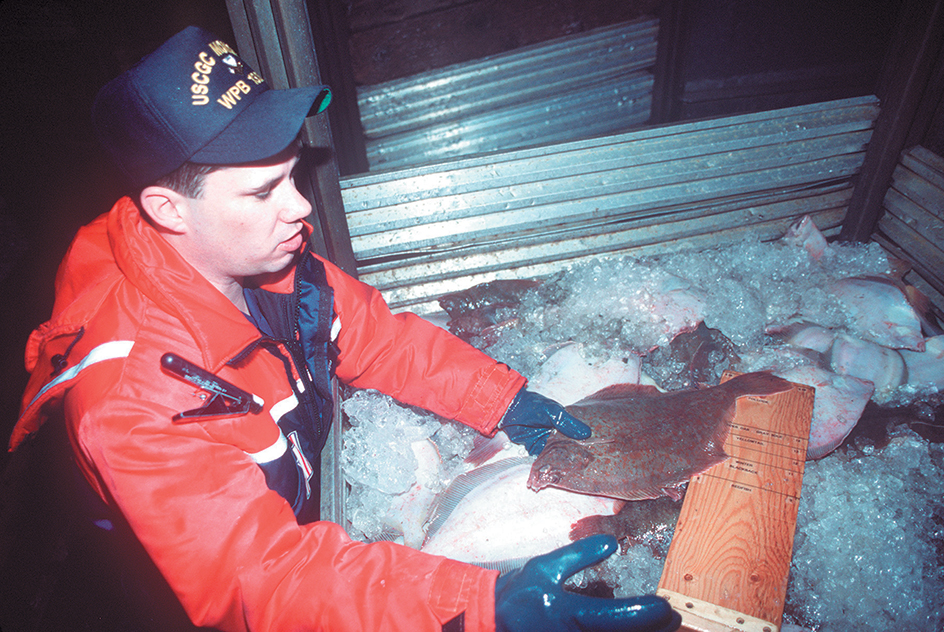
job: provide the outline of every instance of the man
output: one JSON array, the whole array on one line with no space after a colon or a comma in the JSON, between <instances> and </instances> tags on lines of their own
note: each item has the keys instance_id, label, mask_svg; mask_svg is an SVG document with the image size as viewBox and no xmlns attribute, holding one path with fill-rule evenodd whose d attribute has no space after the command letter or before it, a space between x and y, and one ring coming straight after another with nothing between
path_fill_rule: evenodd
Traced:
<instances>
[{"instance_id":1,"label":"man","mask_svg":"<svg viewBox=\"0 0 944 632\"><path fill-rule=\"evenodd\" d=\"M611 554L612 538L589 539L548 555L497 581L497 573L387 543L353 543L338 525L318 521L316 463L332 421L331 376L357 387L374 388L492 435L499 428L537 454L553 428L584 439L590 430L554 403L526 390L524 377L414 315L392 315L378 293L307 250L309 204L294 187L293 172L299 157L298 134L305 116L323 111L331 97L325 86L274 91L223 42L192 26L101 89L92 114L100 139L128 175L135 192L78 233L59 270L53 317L34 332L27 346L27 367L32 375L10 446L15 447L51 415L62 415L80 470L99 496L122 515L195 623L224 630L375 630L676 629L678 618L662 599L598 600L562 592L561 583L568 575Z\"/></svg>"}]
</instances>

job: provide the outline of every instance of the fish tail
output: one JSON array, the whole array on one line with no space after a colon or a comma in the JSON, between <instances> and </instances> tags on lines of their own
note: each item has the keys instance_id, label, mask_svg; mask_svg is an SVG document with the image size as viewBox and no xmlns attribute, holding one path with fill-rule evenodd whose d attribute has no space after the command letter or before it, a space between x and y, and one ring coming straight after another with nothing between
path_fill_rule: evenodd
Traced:
<instances>
[{"instance_id":1,"label":"fish tail","mask_svg":"<svg viewBox=\"0 0 944 632\"><path fill-rule=\"evenodd\" d=\"M790 382L774 375L767 371L760 371L749 373L741 374L727 381L724 385L738 393L738 396L745 395L754 395L759 396L770 395L790 390L793 386Z\"/></svg>"},{"instance_id":2,"label":"fish tail","mask_svg":"<svg viewBox=\"0 0 944 632\"><path fill-rule=\"evenodd\" d=\"M592 515L580 519L572 524L569 536L572 541L576 541L592 535L603 534L618 535L612 523L612 516Z\"/></svg>"}]
</instances>

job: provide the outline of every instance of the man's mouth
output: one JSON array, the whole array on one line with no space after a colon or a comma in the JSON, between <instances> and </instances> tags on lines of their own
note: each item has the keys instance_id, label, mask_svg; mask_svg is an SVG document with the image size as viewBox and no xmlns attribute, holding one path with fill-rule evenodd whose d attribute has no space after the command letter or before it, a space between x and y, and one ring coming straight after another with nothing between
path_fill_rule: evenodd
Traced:
<instances>
[{"instance_id":1,"label":"man's mouth","mask_svg":"<svg viewBox=\"0 0 944 632\"><path fill-rule=\"evenodd\" d=\"M293 252L299 249L302 245L303 241L303 237L301 232L295 233L295 235L279 244L279 249L284 251Z\"/></svg>"}]
</instances>

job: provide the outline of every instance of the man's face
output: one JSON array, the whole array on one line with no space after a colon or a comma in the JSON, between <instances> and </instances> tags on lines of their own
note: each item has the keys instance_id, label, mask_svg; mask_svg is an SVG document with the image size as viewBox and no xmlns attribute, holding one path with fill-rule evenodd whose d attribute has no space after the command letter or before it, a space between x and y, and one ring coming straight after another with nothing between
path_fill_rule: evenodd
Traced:
<instances>
[{"instance_id":1,"label":"man's face","mask_svg":"<svg viewBox=\"0 0 944 632\"><path fill-rule=\"evenodd\" d=\"M220 169L205 176L201 199L187 199L189 232L187 236L188 261L217 286L243 282L246 277L280 271L290 264L303 242L301 220L310 213L311 206L294 186L293 171L298 161L298 148L292 146L280 154L265 161Z\"/></svg>"}]
</instances>

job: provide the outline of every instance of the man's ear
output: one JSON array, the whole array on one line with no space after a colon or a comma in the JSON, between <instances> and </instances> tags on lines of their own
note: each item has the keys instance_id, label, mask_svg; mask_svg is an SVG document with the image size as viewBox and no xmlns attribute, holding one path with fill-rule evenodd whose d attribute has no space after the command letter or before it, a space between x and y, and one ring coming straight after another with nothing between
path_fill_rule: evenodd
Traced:
<instances>
[{"instance_id":1,"label":"man's ear","mask_svg":"<svg viewBox=\"0 0 944 632\"><path fill-rule=\"evenodd\" d=\"M139 198L141 208L158 227L175 234L183 234L186 230L187 198L174 190L161 186L153 185L144 188L141 192Z\"/></svg>"}]
</instances>

